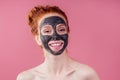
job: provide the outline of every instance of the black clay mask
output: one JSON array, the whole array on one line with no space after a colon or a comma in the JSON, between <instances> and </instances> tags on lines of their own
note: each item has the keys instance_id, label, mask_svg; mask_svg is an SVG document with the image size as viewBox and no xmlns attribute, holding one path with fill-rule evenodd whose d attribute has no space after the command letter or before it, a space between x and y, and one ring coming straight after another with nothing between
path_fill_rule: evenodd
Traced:
<instances>
[{"instance_id":1,"label":"black clay mask","mask_svg":"<svg viewBox=\"0 0 120 80\"><path fill-rule=\"evenodd\" d=\"M64 27L68 27L64 20L58 16L51 16L49 17L48 17L42 20L40 24L40 29L39 27L40 31L40 37L43 45L45 49L49 52L54 55L59 55L64 51L68 44L68 33L64 34L61 35L57 33L56 28L57 25L62 24L66 26ZM48 25L52 26L53 32L51 35L44 35L41 33L41 29L46 25ZM56 50L58 51L55 51Z\"/></svg>"}]
</instances>

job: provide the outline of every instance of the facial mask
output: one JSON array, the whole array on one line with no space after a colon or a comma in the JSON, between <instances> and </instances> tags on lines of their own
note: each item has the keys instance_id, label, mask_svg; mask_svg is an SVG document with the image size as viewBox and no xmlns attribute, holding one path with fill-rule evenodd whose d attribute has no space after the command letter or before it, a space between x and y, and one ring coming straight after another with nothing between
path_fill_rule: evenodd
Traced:
<instances>
[{"instance_id":1,"label":"facial mask","mask_svg":"<svg viewBox=\"0 0 120 80\"><path fill-rule=\"evenodd\" d=\"M67 28L67 25L63 19L58 16L50 16L52 17L48 17L42 20L40 24L40 29L39 27L40 31L40 37L43 45L45 49L49 52L54 55L60 55L60 54L64 52L62 51L64 51L68 44L68 34L59 35L56 31L56 27L58 24L62 24L66 25ZM64 43L62 48L58 51L57 52L52 50L49 46L48 43L51 41L60 41L58 40L62 40ZM41 30L41 28L45 26L46 25L51 25L54 30L53 34L51 35L42 35Z\"/></svg>"}]
</instances>

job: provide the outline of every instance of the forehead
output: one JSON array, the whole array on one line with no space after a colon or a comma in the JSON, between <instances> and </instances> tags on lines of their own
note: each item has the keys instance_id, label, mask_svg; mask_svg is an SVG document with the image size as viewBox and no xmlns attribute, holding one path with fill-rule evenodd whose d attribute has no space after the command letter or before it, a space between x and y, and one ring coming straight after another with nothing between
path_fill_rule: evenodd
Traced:
<instances>
[{"instance_id":1,"label":"forehead","mask_svg":"<svg viewBox=\"0 0 120 80\"><path fill-rule=\"evenodd\" d=\"M61 17L57 16L51 16L49 17L48 17L42 20L40 26L42 26L48 24L53 26L61 23L64 24L65 24L65 22Z\"/></svg>"},{"instance_id":2,"label":"forehead","mask_svg":"<svg viewBox=\"0 0 120 80\"><path fill-rule=\"evenodd\" d=\"M54 23L53 22L55 23L56 21L60 22L58 21L64 21L62 22L67 23L66 19L61 15L56 13L48 13L50 14L45 14L44 16L39 19L38 20L38 25L39 27L41 23L45 22L45 23L50 22ZM52 20L51 21L51 19L52 19Z\"/></svg>"}]
</instances>

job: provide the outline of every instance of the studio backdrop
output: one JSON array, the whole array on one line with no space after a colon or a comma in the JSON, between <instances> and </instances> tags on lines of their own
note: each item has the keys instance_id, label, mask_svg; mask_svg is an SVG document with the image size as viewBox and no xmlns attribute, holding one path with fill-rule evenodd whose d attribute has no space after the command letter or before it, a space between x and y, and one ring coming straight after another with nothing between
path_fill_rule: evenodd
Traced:
<instances>
[{"instance_id":1,"label":"studio backdrop","mask_svg":"<svg viewBox=\"0 0 120 80\"><path fill-rule=\"evenodd\" d=\"M38 46L34 38L34 37L30 31L30 28L27 23L27 15L28 13L31 9L32 8L37 5L55 5L60 7L67 14L69 22L70 30L70 36L68 49L69 55L73 58L77 60L81 63L86 64L90 66L95 69L95 70L98 74L101 80L120 80L120 49L120 1L118 0L0 0L0 80L16 80L18 73L36 66L42 63L43 59L42 49Z\"/></svg>"}]
</instances>

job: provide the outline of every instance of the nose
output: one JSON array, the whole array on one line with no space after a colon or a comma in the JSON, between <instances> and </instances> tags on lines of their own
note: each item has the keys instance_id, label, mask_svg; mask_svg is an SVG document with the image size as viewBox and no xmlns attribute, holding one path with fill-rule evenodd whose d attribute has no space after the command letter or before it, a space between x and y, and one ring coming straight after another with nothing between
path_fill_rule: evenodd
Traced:
<instances>
[{"instance_id":1,"label":"nose","mask_svg":"<svg viewBox=\"0 0 120 80\"><path fill-rule=\"evenodd\" d=\"M52 37L52 40L61 40L61 38L58 34L54 34Z\"/></svg>"},{"instance_id":2,"label":"nose","mask_svg":"<svg viewBox=\"0 0 120 80\"><path fill-rule=\"evenodd\" d=\"M52 40L60 40L60 36L56 33L56 31L53 33Z\"/></svg>"},{"instance_id":3,"label":"nose","mask_svg":"<svg viewBox=\"0 0 120 80\"><path fill-rule=\"evenodd\" d=\"M57 36L55 35L54 34L52 40L57 40Z\"/></svg>"}]
</instances>

